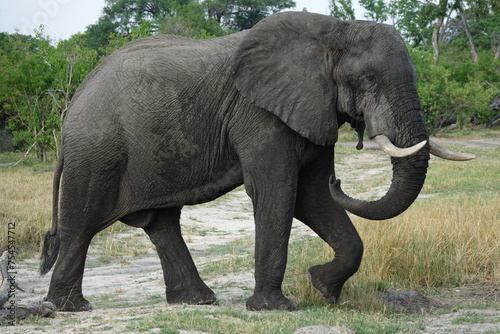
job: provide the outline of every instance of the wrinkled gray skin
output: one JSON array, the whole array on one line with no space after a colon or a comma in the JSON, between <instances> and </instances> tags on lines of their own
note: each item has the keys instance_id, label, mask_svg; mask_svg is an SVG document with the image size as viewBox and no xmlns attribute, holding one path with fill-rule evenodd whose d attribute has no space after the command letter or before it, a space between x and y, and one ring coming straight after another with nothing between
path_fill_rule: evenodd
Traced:
<instances>
[{"instance_id":1,"label":"wrinkled gray skin","mask_svg":"<svg viewBox=\"0 0 500 334\"><path fill-rule=\"evenodd\" d=\"M248 31L212 40L193 40L163 35L134 41L114 53L92 72L76 93L64 124L62 157L57 166L54 197L57 206L59 179L62 173L59 221L47 235L41 270L47 273L59 253L46 298L65 311L82 311L92 307L83 297L81 289L85 258L92 237L118 220L145 230L156 247L161 259L168 303L208 304L216 302L215 294L202 281L181 235L179 220L182 206L210 201L243 184L253 202L256 229L254 294L247 301L248 309L293 309L293 305L283 294L281 289L287 258L287 248L293 217L297 218L313 230L335 250L335 258L330 262L309 269L312 286L329 302L336 302L345 281L358 270L364 246L344 209L371 219L385 219L403 212L416 198L424 182L429 156L428 146L410 157L392 159L394 178L387 195L378 201L362 202L343 196L331 197L328 178L334 174L333 157L338 128L343 123L357 124L360 133L366 128L370 138L383 133L398 147L409 147L428 138L416 89L414 70L402 39L391 26L361 21L342 21L323 15L304 13L281 13L265 19Z\"/></svg>"}]
</instances>

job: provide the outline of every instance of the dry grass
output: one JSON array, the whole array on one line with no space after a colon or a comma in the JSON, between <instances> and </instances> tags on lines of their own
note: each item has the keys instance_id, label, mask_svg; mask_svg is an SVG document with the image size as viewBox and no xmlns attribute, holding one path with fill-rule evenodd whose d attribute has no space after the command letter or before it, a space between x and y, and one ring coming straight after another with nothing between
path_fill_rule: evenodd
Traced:
<instances>
[{"instance_id":1,"label":"dry grass","mask_svg":"<svg viewBox=\"0 0 500 334\"><path fill-rule=\"evenodd\" d=\"M411 288L445 286L474 282L498 281L500 277L500 215L498 211L499 195L487 198L463 197L458 195L447 198L428 199L411 208L408 212L388 222L372 222L361 220L357 223L360 233L366 244L365 262L362 268L362 273L367 276L374 275L374 279L397 283Z\"/></svg>"},{"instance_id":2,"label":"dry grass","mask_svg":"<svg viewBox=\"0 0 500 334\"><path fill-rule=\"evenodd\" d=\"M456 286L468 283L492 283L500 281L500 213L498 207L500 196L496 195L486 198L453 197L423 200L402 215L389 221L376 222L355 218L355 224L365 244L365 253L359 272L348 281L344 290L342 300L358 309L377 309L382 307L376 293L390 286L430 291L434 288ZM286 281L289 294L298 297L297 302L307 305L324 303L310 286L305 271L312 265L324 263L331 260L334 254L329 246L317 238L311 238L291 246L289 265ZM318 253L317 257L310 256Z\"/></svg>"},{"instance_id":3,"label":"dry grass","mask_svg":"<svg viewBox=\"0 0 500 334\"><path fill-rule=\"evenodd\" d=\"M52 185L52 180L53 172L50 166L37 166L36 168L23 166L0 168L0 250L6 249L8 238L8 229L9 223L15 223L14 235L15 244L18 255L22 257L31 255L39 250L40 243L44 234L51 227Z\"/></svg>"}]
</instances>

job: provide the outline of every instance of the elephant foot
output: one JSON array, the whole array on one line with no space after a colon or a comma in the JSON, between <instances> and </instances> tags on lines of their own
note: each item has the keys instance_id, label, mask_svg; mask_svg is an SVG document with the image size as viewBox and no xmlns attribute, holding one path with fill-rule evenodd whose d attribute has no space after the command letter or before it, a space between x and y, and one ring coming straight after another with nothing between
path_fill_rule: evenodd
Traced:
<instances>
[{"instance_id":1,"label":"elephant foot","mask_svg":"<svg viewBox=\"0 0 500 334\"><path fill-rule=\"evenodd\" d=\"M209 288L205 286L204 288L198 289L186 288L173 291L167 291L166 295L167 297L167 302L170 304L179 304L202 305L208 305L215 304L217 301L216 297L213 291Z\"/></svg>"},{"instance_id":2,"label":"elephant foot","mask_svg":"<svg viewBox=\"0 0 500 334\"><path fill-rule=\"evenodd\" d=\"M269 295L265 295L261 293L256 293L247 300L246 305L247 309L252 311L263 310L283 310L290 311L295 310L295 305L279 291L273 294Z\"/></svg>"},{"instance_id":3,"label":"elephant foot","mask_svg":"<svg viewBox=\"0 0 500 334\"><path fill-rule=\"evenodd\" d=\"M81 297L76 297L70 298L66 297L54 298L48 296L44 298L44 301L48 301L53 303L57 308L58 311L65 312L82 312L91 311L92 307L91 303L86 300L85 298Z\"/></svg>"},{"instance_id":4,"label":"elephant foot","mask_svg":"<svg viewBox=\"0 0 500 334\"><path fill-rule=\"evenodd\" d=\"M311 267L308 271L308 275L311 283L314 289L327 301L331 303L337 303L339 299L342 288L345 280L340 282L340 284L338 280L332 279L332 276L325 267L325 265L319 265Z\"/></svg>"}]
</instances>

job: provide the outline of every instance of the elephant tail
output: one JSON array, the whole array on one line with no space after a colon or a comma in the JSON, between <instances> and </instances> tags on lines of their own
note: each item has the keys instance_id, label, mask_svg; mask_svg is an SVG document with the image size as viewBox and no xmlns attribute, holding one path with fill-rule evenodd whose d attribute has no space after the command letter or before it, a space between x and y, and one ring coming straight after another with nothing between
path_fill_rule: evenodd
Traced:
<instances>
[{"instance_id":1,"label":"elephant tail","mask_svg":"<svg viewBox=\"0 0 500 334\"><path fill-rule=\"evenodd\" d=\"M58 232L59 200L59 194L60 182L62 174L64 158L62 152L61 152L57 162L56 168L54 173L53 186L53 193L52 226L50 230L45 234L41 257L40 270L41 275L48 273L56 261L58 256L60 244L60 236Z\"/></svg>"}]
</instances>

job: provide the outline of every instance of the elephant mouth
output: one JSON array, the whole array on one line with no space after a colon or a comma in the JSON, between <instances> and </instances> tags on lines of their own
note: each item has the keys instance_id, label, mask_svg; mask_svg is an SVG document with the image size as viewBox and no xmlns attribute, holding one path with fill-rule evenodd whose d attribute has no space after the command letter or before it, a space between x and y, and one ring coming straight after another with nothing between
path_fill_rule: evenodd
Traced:
<instances>
[{"instance_id":1,"label":"elephant mouth","mask_svg":"<svg viewBox=\"0 0 500 334\"><path fill-rule=\"evenodd\" d=\"M383 151L389 155L393 160L393 179L387 194L380 199L373 201L362 201L351 197L345 194L341 187L341 180L337 179L332 175L329 182L330 192L334 201L348 211L363 218L374 220L382 220L392 218L404 212L416 199L423 185L428 165L429 154L431 154L444 159L456 161L466 161L476 158L473 154L452 151L441 146L435 143L431 140L424 140L410 147L404 148L400 148L393 144L387 136L383 135L377 135L374 139Z\"/></svg>"}]
</instances>

